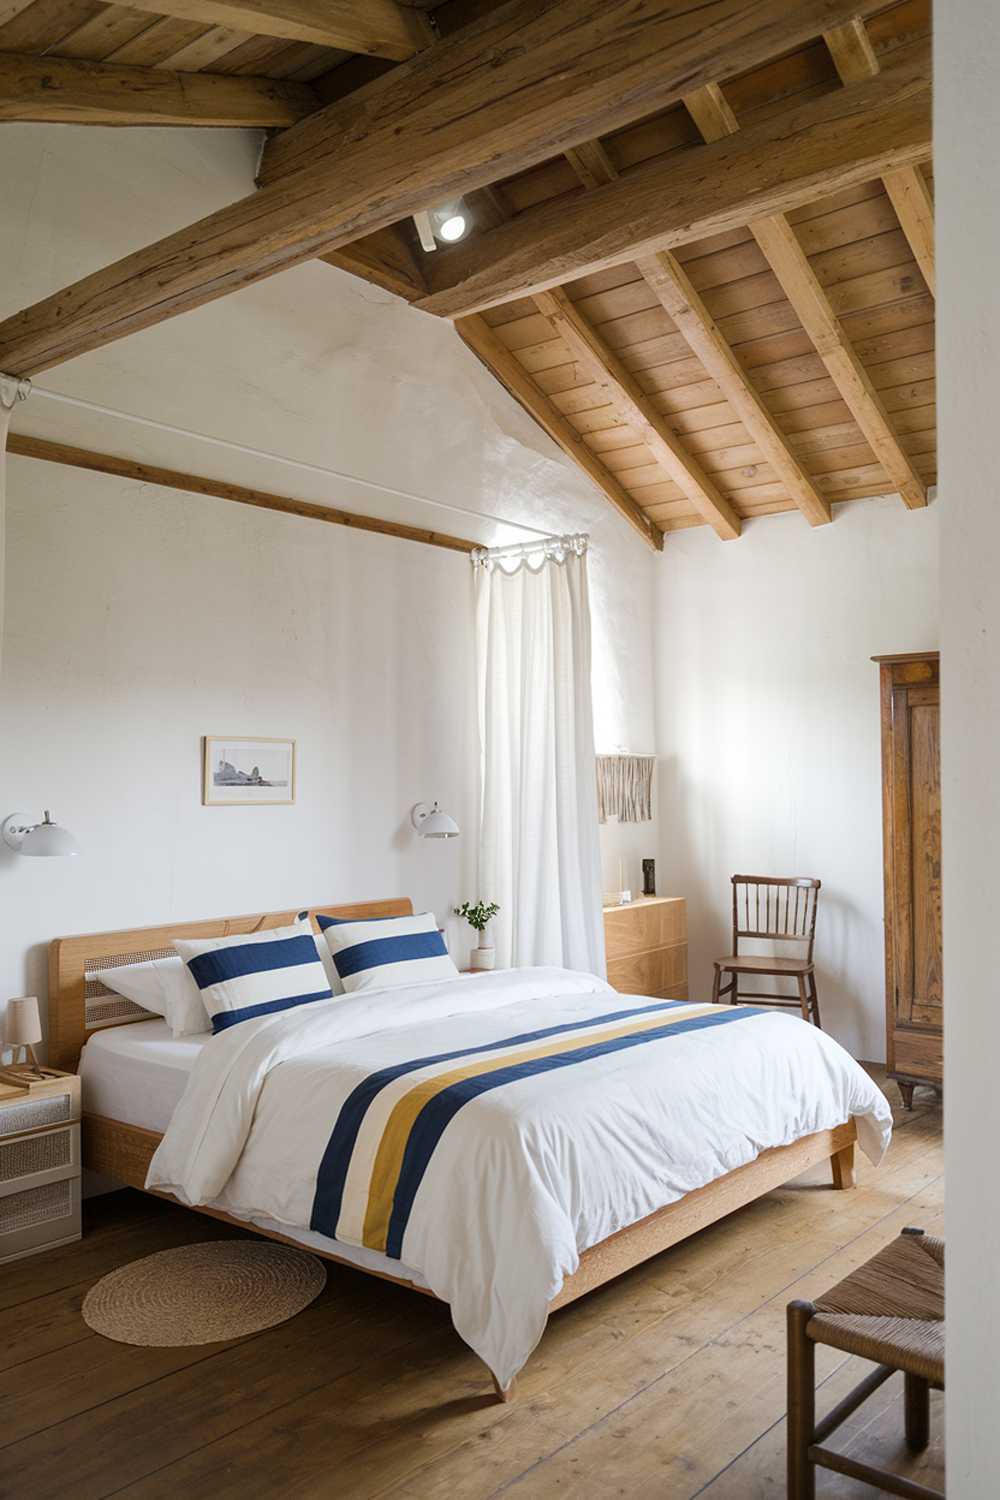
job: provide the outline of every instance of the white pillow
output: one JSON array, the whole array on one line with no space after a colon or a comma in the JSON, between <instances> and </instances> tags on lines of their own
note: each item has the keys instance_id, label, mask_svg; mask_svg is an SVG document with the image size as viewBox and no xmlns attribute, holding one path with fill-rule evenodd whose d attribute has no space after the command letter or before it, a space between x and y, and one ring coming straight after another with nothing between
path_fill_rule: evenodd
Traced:
<instances>
[{"instance_id":1,"label":"white pillow","mask_svg":"<svg viewBox=\"0 0 1000 1500\"><path fill-rule=\"evenodd\" d=\"M156 959L134 964L126 964L96 970L92 975L109 989L141 1006L145 1010L165 1017L167 1013L162 971L164 965L180 966L180 960L173 957L165 959Z\"/></svg>"},{"instance_id":2,"label":"white pillow","mask_svg":"<svg viewBox=\"0 0 1000 1500\"><path fill-rule=\"evenodd\" d=\"M201 940L174 940L174 946L188 967L216 1033L246 1020L333 997L309 923L299 922L292 926L270 929L242 936L231 935Z\"/></svg>"},{"instance_id":3,"label":"white pillow","mask_svg":"<svg viewBox=\"0 0 1000 1500\"><path fill-rule=\"evenodd\" d=\"M433 912L414 916L348 921L317 915L317 919L346 993L353 993L458 977L458 971L449 954Z\"/></svg>"},{"instance_id":4,"label":"white pillow","mask_svg":"<svg viewBox=\"0 0 1000 1500\"><path fill-rule=\"evenodd\" d=\"M166 1017L175 1040L187 1036L211 1033L212 1024L199 990L182 958L178 957L164 961L164 968L161 974L166 1004Z\"/></svg>"}]
</instances>

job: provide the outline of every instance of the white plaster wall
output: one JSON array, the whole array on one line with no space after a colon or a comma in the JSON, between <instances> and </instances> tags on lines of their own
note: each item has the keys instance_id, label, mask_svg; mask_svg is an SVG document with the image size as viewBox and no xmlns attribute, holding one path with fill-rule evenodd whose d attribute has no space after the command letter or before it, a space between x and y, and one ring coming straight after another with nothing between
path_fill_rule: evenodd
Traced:
<instances>
[{"instance_id":1,"label":"white plaster wall","mask_svg":"<svg viewBox=\"0 0 1000 1500\"><path fill-rule=\"evenodd\" d=\"M813 874L823 879L816 948L824 1025L858 1057L884 1059L880 754L876 654L938 646L937 576L939 507L908 513L895 497L835 507L834 524L813 530L795 513L750 522L738 542L722 544L704 527L671 535L657 571L655 617L660 812L661 886L689 898L691 996L710 998L713 958L730 951L732 873Z\"/></svg>"},{"instance_id":2,"label":"white plaster wall","mask_svg":"<svg viewBox=\"0 0 1000 1500\"><path fill-rule=\"evenodd\" d=\"M7 633L0 687L0 812L51 808L81 837L84 859L36 862L0 856L0 998L44 989L43 944L58 934L313 900L407 892L440 915L474 889L475 765L469 564L461 556L26 460L9 460ZM651 553L462 345L452 328L333 268L312 262L43 374L38 385L370 480L376 488L324 477L33 398L18 410L14 429L493 541L522 537L505 519L549 531L590 530L597 741L645 747L651 732ZM258 140L251 133L121 130L9 125L0 135L0 317L251 190ZM294 734L300 742L300 799L293 809L201 809L196 744L204 732ZM437 795L456 811L466 834L453 844L420 845L404 826L412 801ZM445 502L460 513L399 497L398 488Z\"/></svg>"},{"instance_id":3,"label":"white plaster wall","mask_svg":"<svg viewBox=\"0 0 1000 1500\"><path fill-rule=\"evenodd\" d=\"M952 1500L983 1500L1000 1494L1000 1424L997 1419L1000 1358L1000 1213L996 1145L1000 1130L996 1059L1000 1048L1000 1004L995 961L997 843L1000 839L997 745L1000 737L1000 524L995 479L997 414L1000 403L1000 306L996 280L1000 249L1000 98L996 83L1000 60L1000 10L992 0L954 0L936 9L935 65L941 488L946 500L942 538L942 761L945 1026L945 1106L947 1265L947 1491Z\"/></svg>"}]
</instances>

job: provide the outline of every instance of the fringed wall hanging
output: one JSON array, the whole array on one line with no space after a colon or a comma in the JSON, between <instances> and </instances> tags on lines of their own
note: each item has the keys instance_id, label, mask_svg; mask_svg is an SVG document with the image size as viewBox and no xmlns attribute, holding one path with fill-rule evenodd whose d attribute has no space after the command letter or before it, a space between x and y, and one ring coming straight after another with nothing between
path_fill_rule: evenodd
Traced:
<instances>
[{"instance_id":1,"label":"fringed wall hanging","mask_svg":"<svg viewBox=\"0 0 1000 1500\"><path fill-rule=\"evenodd\" d=\"M609 816L615 816L621 823L634 823L650 821L652 817L652 784L656 757L649 755L613 754L596 756L599 821L604 824Z\"/></svg>"}]
</instances>

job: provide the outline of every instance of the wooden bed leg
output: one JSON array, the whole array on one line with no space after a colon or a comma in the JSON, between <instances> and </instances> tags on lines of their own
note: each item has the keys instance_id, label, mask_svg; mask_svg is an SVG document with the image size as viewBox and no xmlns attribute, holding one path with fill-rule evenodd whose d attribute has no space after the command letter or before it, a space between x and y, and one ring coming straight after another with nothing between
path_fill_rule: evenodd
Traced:
<instances>
[{"instance_id":1,"label":"wooden bed leg","mask_svg":"<svg viewBox=\"0 0 1000 1500\"><path fill-rule=\"evenodd\" d=\"M833 1182L833 1187L839 1191L855 1187L855 1168L854 1164L855 1146L853 1142L831 1156L831 1163Z\"/></svg>"},{"instance_id":2,"label":"wooden bed leg","mask_svg":"<svg viewBox=\"0 0 1000 1500\"><path fill-rule=\"evenodd\" d=\"M491 1370L491 1377L494 1389L498 1400L502 1403L507 1404L514 1400L515 1393L515 1382L513 1379L507 1388L503 1389L500 1385L495 1375Z\"/></svg>"}]
</instances>

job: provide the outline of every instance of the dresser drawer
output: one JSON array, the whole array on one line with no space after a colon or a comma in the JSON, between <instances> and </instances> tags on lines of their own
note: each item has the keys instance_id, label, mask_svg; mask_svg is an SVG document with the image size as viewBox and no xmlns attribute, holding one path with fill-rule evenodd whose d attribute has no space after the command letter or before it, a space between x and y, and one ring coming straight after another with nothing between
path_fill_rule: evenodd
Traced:
<instances>
[{"instance_id":1,"label":"dresser drawer","mask_svg":"<svg viewBox=\"0 0 1000 1500\"><path fill-rule=\"evenodd\" d=\"M39 1186L23 1188L0 1197L0 1263L20 1258L42 1249L66 1243L81 1237L81 1187L79 1173Z\"/></svg>"},{"instance_id":2,"label":"dresser drawer","mask_svg":"<svg viewBox=\"0 0 1000 1500\"><path fill-rule=\"evenodd\" d=\"M619 992L660 997L670 990L672 998L675 990L687 982L687 951L685 943L676 945L609 961L607 967L608 982Z\"/></svg>"},{"instance_id":3,"label":"dresser drawer","mask_svg":"<svg viewBox=\"0 0 1000 1500\"><path fill-rule=\"evenodd\" d=\"M58 1088L33 1091L18 1091L0 1103L0 1142L10 1137L80 1120L80 1099L79 1078L75 1075Z\"/></svg>"},{"instance_id":4,"label":"dresser drawer","mask_svg":"<svg viewBox=\"0 0 1000 1500\"><path fill-rule=\"evenodd\" d=\"M606 951L608 963L650 950L686 942L686 904L682 897L643 904L604 909Z\"/></svg>"},{"instance_id":5,"label":"dresser drawer","mask_svg":"<svg viewBox=\"0 0 1000 1500\"><path fill-rule=\"evenodd\" d=\"M80 1125L74 1123L33 1134L0 1140L0 1199L29 1187L36 1187L80 1173Z\"/></svg>"}]
</instances>

